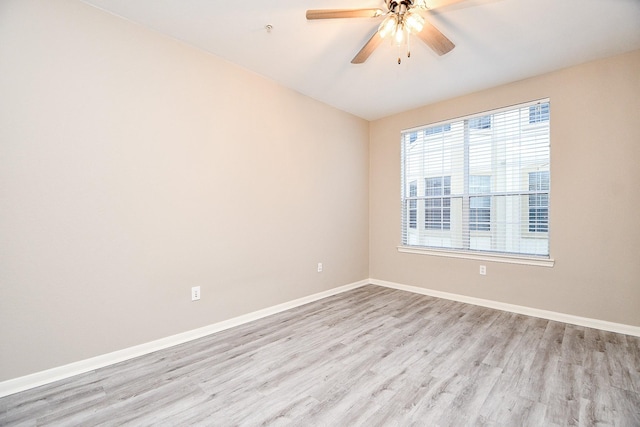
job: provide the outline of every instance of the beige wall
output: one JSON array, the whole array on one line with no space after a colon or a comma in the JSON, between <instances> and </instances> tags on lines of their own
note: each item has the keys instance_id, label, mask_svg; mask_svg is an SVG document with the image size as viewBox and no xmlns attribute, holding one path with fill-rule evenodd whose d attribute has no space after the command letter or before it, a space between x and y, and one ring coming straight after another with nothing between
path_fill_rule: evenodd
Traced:
<instances>
[{"instance_id":1,"label":"beige wall","mask_svg":"<svg viewBox=\"0 0 640 427\"><path fill-rule=\"evenodd\" d=\"M0 380L12 378L154 340L366 278L368 274L368 123L284 88L212 56L73 0L4 0L0 6ZM202 301L190 302L190 287L202 286ZM324 262L324 273L316 273L316 262Z\"/></svg>"},{"instance_id":2,"label":"beige wall","mask_svg":"<svg viewBox=\"0 0 640 427\"><path fill-rule=\"evenodd\" d=\"M579 66L424 107L371 123L370 172L370 278L574 315L638 326L640 320L640 50L628 54ZM505 264L401 253L396 250L400 242L400 130L545 97L549 97L551 104L551 172L550 251L557 264L552 268ZM479 276L479 264L487 265L487 276Z\"/></svg>"}]
</instances>

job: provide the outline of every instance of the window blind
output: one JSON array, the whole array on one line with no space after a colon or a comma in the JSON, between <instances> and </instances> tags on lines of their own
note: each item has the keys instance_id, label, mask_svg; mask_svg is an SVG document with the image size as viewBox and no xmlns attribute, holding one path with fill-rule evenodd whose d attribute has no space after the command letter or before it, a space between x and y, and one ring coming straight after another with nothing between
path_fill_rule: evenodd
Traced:
<instances>
[{"instance_id":1,"label":"window blind","mask_svg":"<svg viewBox=\"0 0 640 427\"><path fill-rule=\"evenodd\" d=\"M402 229L402 246L549 257L550 150L550 102L546 99L403 131L401 135Z\"/></svg>"}]
</instances>

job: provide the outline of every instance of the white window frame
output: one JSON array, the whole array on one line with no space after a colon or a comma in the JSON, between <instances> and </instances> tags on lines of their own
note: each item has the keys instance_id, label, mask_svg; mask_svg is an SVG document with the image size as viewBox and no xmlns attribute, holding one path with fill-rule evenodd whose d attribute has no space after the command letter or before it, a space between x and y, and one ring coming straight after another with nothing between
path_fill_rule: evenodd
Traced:
<instances>
[{"instance_id":1,"label":"white window frame","mask_svg":"<svg viewBox=\"0 0 640 427\"><path fill-rule=\"evenodd\" d=\"M397 248L399 252L489 261L550 267L555 264L550 255L531 255L523 253L509 253L485 251L477 251L469 249L468 245L463 249L451 249L436 247L423 246L419 244L410 244L406 241L405 226L403 223L403 236L401 245ZM541 123L550 120L550 108L541 113L540 103L549 103L549 99L543 99L468 116L403 131L403 135L418 132L423 129L436 129L428 133L424 132L426 136L450 131L452 123L466 121L468 127L475 129L490 129L493 125L493 120L485 118L498 113L523 108L528 108L537 114L534 118L542 117L542 119L531 121L531 112L528 118L526 127L539 127ZM528 221L529 216L528 201L530 197L526 196L526 205L522 212L526 217L526 229L521 232L528 238L545 238L549 241L550 217L547 225L547 232L529 232ZM494 228L494 206L492 198L491 208L490 230L467 230L466 232L474 235L489 234ZM402 143L402 161L405 162L405 149L415 149L415 139L414 137L411 146ZM418 202L418 211L424 215L426 210L426 204ZM403 214L407 208L404 201L406 188L403 188ZM537 171L524 168L520 172L526 174ZM470 218L466 218L463 227L469 228ZM450 230L434 230L429 233L445 233ZM426 226L418 219L418 228ZM478 124L487 123L488 126L473 126ZM453 197L450 208L453 215ZM475 173L472 175L486 175L483 173ZM469 207L467 198L467 211L463 211L468 213ZM547 208L550 215L550 201ZM402 182L405 179L403 171ZM423 192L426 197L426 187ZM426 186L426 179L422 184ZM475 195L470 193L467 197ZM455 227L452 222L451 228ZM470 173L467 168L466 173ZM422 222L426 221L425 217ZM487 175L491 175L490 171Z\"/></svg>"}]
</instances>

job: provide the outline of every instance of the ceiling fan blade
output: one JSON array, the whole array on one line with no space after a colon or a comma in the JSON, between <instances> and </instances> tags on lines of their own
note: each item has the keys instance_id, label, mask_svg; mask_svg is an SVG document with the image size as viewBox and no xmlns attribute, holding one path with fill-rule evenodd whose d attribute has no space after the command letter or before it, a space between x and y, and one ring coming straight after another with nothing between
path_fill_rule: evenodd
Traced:
<instances>
[{"instance_id":1,"label":"ceiling fan blade","mask_svg":"<svg viewBox=\"0 0 640 427\"><path fill-rule=\"evenodd\" d=\"M383 39L380 35L377 29L369 40L352 60L351 63L354 64L360 64L365 62L372 53L379 45Z\"/></svg>"},{"instance_id":2,"label":"ceiling fan blade","mask_svg":"<svg viewBox=\"0 0 640 427\"><path fill-rule=\"evenodd\" d=\"M449 39L434 26L428 22L425 22L424 26L421 32L417 33L416 35L433 50L439 55L441 56L452 50L456 46Z\"/></svg>"},{"instance_id":3,"label":"ceiling fan blade","mask_svg":"<svg viewBox=\"0 0 640 427\"><path fill-rule=\"evenodd\" d=\"M448 6L465 0L423 0L425 7L430 10Z\"/></svg>"},{"instance_id":4,"label":"ceiling fan blade","mask_svg":"<svg viewBox=\"0 0 640 427\"><path fill-rule=\"evenodd\" d=\"M375 8L377 9L334 9L312 10L306 10L306 17L308 20L319 19L349 18L371 18L383 15L383 10Z\"/></svg>"}]
</instances>

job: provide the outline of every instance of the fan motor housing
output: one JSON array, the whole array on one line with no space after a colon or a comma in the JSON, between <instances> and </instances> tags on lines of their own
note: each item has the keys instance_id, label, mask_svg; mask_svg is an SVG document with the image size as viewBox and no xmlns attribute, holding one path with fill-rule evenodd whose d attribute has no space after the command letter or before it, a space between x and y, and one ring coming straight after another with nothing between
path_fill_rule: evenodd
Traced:
<instances>
[{"instance_id":1,"label":"fan motor housing","mask_svg":"<svg viewBox=\"0 0 640 427\"><path fill-rule=\"evenodd\" d=\"M396 14L401 15L405 13L409 8L413 6L413 0L399 0L401 1L393 0L387 0L387 7L390 12Z\"/></svg>"}]
</instances>

